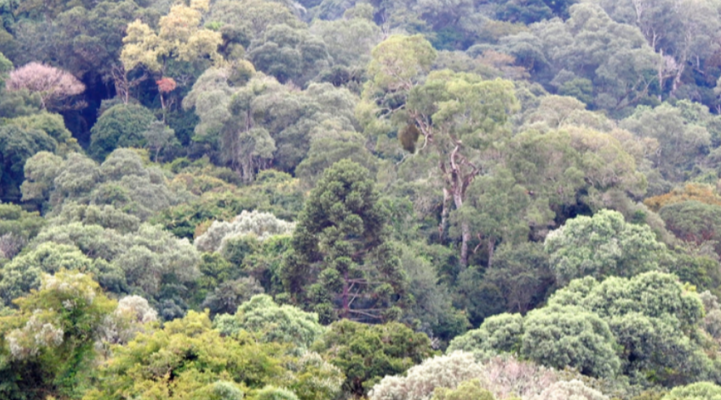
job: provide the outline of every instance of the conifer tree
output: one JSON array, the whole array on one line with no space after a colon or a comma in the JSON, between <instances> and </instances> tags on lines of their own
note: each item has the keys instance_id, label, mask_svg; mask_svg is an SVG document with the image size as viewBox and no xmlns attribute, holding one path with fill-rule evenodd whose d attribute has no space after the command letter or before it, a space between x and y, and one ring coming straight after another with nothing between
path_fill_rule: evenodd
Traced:
<instances>
[{"instance_id":1,"label":"conifer tree","mask_svg":"<svg viewBox=\"0 0 721 400\"><path fill-rule=\"evenodd\" d=\"M376 322L395 318L401 311L394 306L403 298L405 276L400 269L393 247L387 242L386 213L378 202L378 194L367 170L358 164L347 160L341 160L326 170L317 186L310 195L293 236L292 251L286 259L283 271L284 284L297 304L306 304L320 315L322 321L327 322L340 318Z\"/></svg>"}]
</instances>

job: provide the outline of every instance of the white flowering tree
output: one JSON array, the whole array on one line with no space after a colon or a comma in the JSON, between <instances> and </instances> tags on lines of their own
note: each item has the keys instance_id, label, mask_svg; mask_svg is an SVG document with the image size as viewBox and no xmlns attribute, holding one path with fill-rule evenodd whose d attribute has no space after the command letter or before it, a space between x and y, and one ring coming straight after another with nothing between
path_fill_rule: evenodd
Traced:
<instances>
[{"instance_id":1,"label":"white flowering tree","mask_svg":"<svg viewBox=\"0 0 721 400\"><path fill-rule=\"evenodd\" d=\"M216 251L221 252L228 240L245 236L252 235L261 241L275 235L291 234L296 224L279 219L270 213L260 212L256 210L250 212L245 210L239 215L229 222L225 221L214 221L208 230L197 238L194 243L197 249L201 251L212 252Z\"/></svg>"},{"instance_id":2,"label":"white flowering tree","mask_svg":"<svg viewBox=\"0 0 721 400\"><path fill-rule=\"evenodd\" d=\"M53 275L45 275L39 290L15 302L19 308L10 315L0 319L1 346L0 351L0 376L7 388L14 388L28 398L36 398L48 396L63 398L71 394L87 376L92 369L92 361L95 355L94 344L101 336L103 320L116 309L116 303L105 296L97 283L87 275L71 271L61 271ZM11 399L19 397L10 395Z\"/></svg>"}]
</instances>

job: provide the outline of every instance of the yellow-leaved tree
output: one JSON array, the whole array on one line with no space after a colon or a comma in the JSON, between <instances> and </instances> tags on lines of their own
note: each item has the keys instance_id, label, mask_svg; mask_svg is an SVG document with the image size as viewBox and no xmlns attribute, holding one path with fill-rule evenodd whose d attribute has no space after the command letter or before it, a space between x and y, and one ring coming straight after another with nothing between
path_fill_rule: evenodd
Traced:
<instances>
[{"instance_id":1,"label":"yellow-leaved tree","mask_svg":"<svg viewBox=\"0 0 721 400\"><path fill-rule=\"evenodd\" d=\"M222 42L221 34L201 26L202 15L209 10L209 0L191 0L189 5L180 4L173 6L168 14L160 18L157 33L149 26L140 20L136 20L128 25L126 36L123 40L124 44L121 55L121 60L126 71L130 71L140 66L144 67L152 72L164 74L168 61L174 59L185 62L192 63L209 59L215 65L222 63L223 59L218 51L218 47Z\"/></svg>"}]
</instances>

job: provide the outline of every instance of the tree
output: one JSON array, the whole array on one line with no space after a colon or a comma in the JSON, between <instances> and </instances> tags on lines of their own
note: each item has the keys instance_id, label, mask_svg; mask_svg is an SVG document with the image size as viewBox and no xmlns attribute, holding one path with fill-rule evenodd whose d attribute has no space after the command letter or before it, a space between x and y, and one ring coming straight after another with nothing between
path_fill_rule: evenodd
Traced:
<instances>
[{"instance_id":1,"label":"tree","mask_svg":"<svg viewBox=\"0 0 721 400\"><path fill-rule=\"evenodd\" d=\"M103 207L107 205L145 221L155 212L190 199L194 197L180 185L172 187L164 171L154 166L146 166L138 152L130 149L115 149L100 166L92 160L77 153L71 153L63 160L43 152L29 160L29 167L23 187L25 199L42 203L47 201L52 206L54 215L60 214L66 204L74 207L78 204ZM116 220L115 228L122 223Z\"/></svg>"},{"instance_id":2,"label":"tree","mask_svg":"<svg viewBox=\"0 0 721 400\"><path fill-rule=\"evenodd\" d=\"M208 309L213 316L221 313L230 314L237 310L240 305L249 300L254 296L264 293L263 287L252 277L243 277L236 279L223 281L209 288L214 290L207 295L200 306L204 309Z\"/></svg>"},{"instance_id":3,"label":"tree","mask_svg":"<svg viewBox=\"0 0 721 400\"><path fill-rule=\"evenodd\" d=\"M312 348L321 354L344 373L346 377L343 387L345 391L359 397L364 395L384 376L394 374L400 374L434 354L427 336L423 333L416 333L400 323L394 322L378 325L368 325L346 320L341 320L332 324L327 331Z\"/></svg>"},{"instance_id":4,"label":"tree","mask_svg":"<svg viewBox=\"0 0 721 400\"><path fill-rule=\"evenodd\" d=\"M56 152L58 142L42 131L34 128L24 129L15 125L10 124L8 125L0 126L0 198L4 201L18 201L20 198L19 188L22 182L25 162L34 155L41 152Z\"/></svg>"},{"instance_id":5,"label":"tree","mask_svg":"<svg viewBox=\"0 0 721 400\"><path fill-rule=\"evenodd\" d=\"M329 128L325 126L316 130L310 142L310 147L306 156L295 169L295 173L307 187L314 187L323 171L341 159L349 159L359 164L374 173L377 168L377 161L371 152L365 147L366 139L360 133L344 131L337 131L335 126Z\"/></svg>"},{"instance_id":6,"label":"tree","mask_svg":"<svg viewBox=\"0 0 721 400\"><path fill-rule=\"evenodd\" d=\"M54 244L44 244L14 259L2 267L2 279L0 279L0 295L5 305L11 305L14 300L40 288L42 279L45 274L54 274L62 270L85 273L94 273L98 272L91 259L87 257L74 246Z\"/></svg>"},{"instance_id":7,"label":"tree","mask_svg":"<svg viewBox=\"0 0 721 400\"><path fill-rule=\"evenodd\" d=\"M465 332L469 325L468 317L465 313L453 307L451 289L447 284L439 282L437 268L432 261L432 257L421 253L426 250L421 247L399 246L401 265L408 278L408 291L414 302L405 309L402 321L420 331L425 332L431 337L444 343L459 334Z\"/></svg>"},{"instance_id":8,"label":"tree","mask_svg":"<svg viewBox=\"0 0 721 400\"><path fill-rule=\"evenodd\" d=\"M661 399L668 400L678 400L696 398L714 400L721 398L721 387L711 382L700 382L684 386L680 386L673 389Z\"/></svg>"},{"instance_id":9,"label":"tree","mask_svg":"<svg viewBox=\"0 0 721 400\"><path fill-rule=\"evenodd\" d=\"M438 356L424 360L421 364L410 368L404 376L387 376L375 385L369 396L371 400L412 400L422 398L430 398L434 394L462 392L471 385L475 386L474 391L481 389L488 392L497 399L512 398L549 399L540 395L551 388L563 387L564 379L557 371L526 361L520 361L510 356L500 357L479 361L470 353L459 351L453 351L444 356ZM573 384L574 394L589 389L584 385ZM462 397L463 400L477 399L475 397Z\"/></svg>"},{"instance_id":10,"label":"tree","mask_svg":"<svg viewBox=\"0 0 721 400\"><path fill-rule=\"evenodd\" d=\"M713 364L702 349L702 344L697 340L703 313L703 306L697 294L684 288L674 275L657 272L648 272L631 278L610 277L600 283L591 277L572 281L569 286L555 293L549 301L549 307L580 307L599 316L608 323L616 342L623 348L620 353L622 371L634 382L654 381L669 386L708 379L715 376Z\"/></svg>"},{"instance_id":11,"label":"tree","mask_svg":"<svg viewBox=\"0 0 721 400\"><path fill-rule=\"evenodd\" d=\"M665 206L659 210L659 214L665 223L668 230L672 232L678 239L700 246L707 244L711 245L718 255L721 251L720 235L721 221L721 205L706 204L695 200L690 200L677 203L673 203Z\"/></svg>"},{"instance_id":12,"label":"tree","mask_svg":"<svg viewBox=\"0 0 721 400\"><path fill-rule=\"evenodd\" d=\"M254 236L257 240L262 241L273 236L290 234L293 231L295 224L276 218L272 213L263 213L256 210L249 212L245 210L229 222L221 221L214 221L205 233L197 237L194 243L197 248L203 251L211 252L215 251L219 252L223 252L227 241L236 238L247 236Z\"/></svg>"},{"instance_id":13,"label":"tree","mask_svg":"<svg viewBox=\"0 0 721 400\"><path fill-rule=\"evenodd\" d=\"M21 206L13 204L0 204L0 257L8 259L12 259L27 243L31 239L37 235L46 222L37 212L26 212Z\"/></svg>"},{"instance_id":14,"label":"tree","mask_svg":"<svg viewBox=\"0 0 721 400\"><path fill-rule=\"evenodd\" d=\"M86 392L84 400L121 398L123 393L133 396L150 396L176 400L193 397L202 398L242 399L246 393L250 398L274 398L272 394L280 392L269 387L275 385L297 389L298 395L287 390L281 391L292 399L311 400L332 397L338 393L342 377L338 370L331 367L322 368L312 357L304 359L284 356L284 347L277 343L259 343L247 334L240 334L234 337L224 337L217 330L213 330L208 315L191 311L185 318L166 323L163 329L138 334L134 340L124 346L115 346L113 357L101 365L95 388ZM158 368L158 357L163 359L162 368ZM312 385L315 378L324 383ZM285 368L289 365L296 369Z\"/></svg>"},{"instance_id":15,"label":"tree","mask_svg":"<svg viewBox=\"0 0 721 400\"><path fill-rule=\"evenodd\" d=\"M444 230L451 199L456 209L461 209L465 200L468 187L484 168L483 152L507 133L505 126L508 114L517 107L511 82L502 80L484 81L479 76L448 71L435 71L429 74L423 84L419 84L419 78L428 70L436 55L428 42L418 36L405 37L393 36L374 48L372 60L367 69L371 78L364 91L363 112L373 115L390 117L398 129L401 142L415 143L421 135L424 143L419 152L435 152L439 158L440 175L444 183L443 191L444 195L442 217L440 231ZM461 222L461 237L460 260L462 266L468 265L469 242L471 238L470 222Z\"/></svg>"},{"instance_id":16,"label":"tree","mask_svg":"<svg viewBox=\"0 0 721 400\"><path fill-rule=\"evenodd\" d=\"M653 2L638 0L627 0L616 2L603 0L598 2L608 13L613 18L617 21L637 26L643 34L650 47L664 57L663 62L659 64L657 73L660 87L669 90L669 96L673 97L677 91L685 83L684 75L689 67L694 70L701 70L701 60L711 57L718 48L716 42L719 38L715 33L719 27L719 12L714 3L707 1L678 1L668 0ZM671 82L670 89L667 82Z\"/></svg>"},{"instance_id":17,"label":"tree","mask_svg":"<svg viewBox=\"0 0 721 400\"><path fill-rule=\"evenodd\" d=\"M149 26L138 19L128 25L126 36L123 40L124 45L120 58L127 72L141 65L150 71L166 76L166 70L169 61L176 58L180 61L190 63L199 61L207 57L216 65L224 60L218 52L218 47L222 42L221 34L208 29L199 27L203 16L203 11L207 11L209 7L209 0L192 0L189 5L179 4L171 7L169 14L161 17L158 23L159 29L157 33Z\"/></svg>"},{"instance_id":18,"label":"tree","mask_svg":"<svg viewBox=\"0 0 721 400\"><path fill-rule=\"evenodd\" d=\"M509 314L505 313L486 318L481 326L477 329L468 332L453 339L450 344L447 350L448 354L458 351L473 353L478 359L489 358L499 352L518 352L520 345L519 339L523 332L523 317L519 314Z\"/></svg>"},{"instance_id":19,"label":"tree","mask_svg":"<svg viewBox=\"0 0 721 400\"><path fill-rule=\"evenodd\" d=\"M399 376L386 376L377 384L373 388L369 395L371 400L387 400L391 399L406 400L430 397L435 388L448 388L453 389L465 381L482 377L482 366L478 364L470 353L454 352L449 355L430 358L425 360L420 364L409 369L405 377Z\"/></svg>"},{"instance_id":20,"label":"tree","mask_svg":"<svg viewBox=\"0 0 721 400\"><path fill-rule=\"evenodd\" d=\"M597 390L586 386L581 380L572 380L570 381L560 381L556 382L541 393L539 397L546 400L565 399L574 398L589 400L608 400L609 397Z\"/></svg>"},{"instance_id":21,"label":"tree","mask_svg":"<svg viewBox=\"0 0 721 400\"><path fill-rule=\"evenodd\" d=\"M550 256L550 265L555 274L557 283L564 285L573 279L588 276L601 279L610 276L621 276L628 277L659 268L659 261L665 249L664 245L656 241L655 233L647 226L631 224L626 222L621 214L615 211L603 210L591 217L581 216L567 221L563 227L548 234L543 245Z\"/></svg>"},{"instance_id":22,"label":"tree","mask_svg":"<svg viewBox=\"0 0 721 400\"><path fill-rule=\"evenodd\" d=\"M643 201L652 211L656 212L668 205L690 201L696 201L711 205L721 206L721 198L713 187L709 185L694 183L686 183L683 188L675 188L670 192L662 195L650 197Z\"/></svg>"},{"instance_id":23,"label":"tree","mask_svg":"<svg viewBox=\"0 0 721 400\"><path fill-rule=\"evenodd\" d=\"M68 72L44 64L33 62L11 72L5 83L6 88L11 91L27 90L40 95L41 102L43 109L54 110L61 110L71 108L83 108L85 104L81 103L70 104L66 101L73 96L81 94L85 91L85 85Z\"/></svg>"},{"instance_id":24,"label":"tree","mask_svg":"<svg viewBox=\"0 0 721 400\"><path fill-rule=\"evenodd\" d=\"M569 10L570 17L565 21L558 19L546 20L533 25L531 32L523 32L503 38L500 42L499 51L513 56L530 70L535 77L550 88L554 85L573 92L572 86L582 84L584 79L593 83L594 91L593 107L619 113L626 108L652 101L650 90L657 83L656 70L662 59L647 43L638 28L613 21L601 7L591 2L581 2L571 6Z\"/></svg>"},{"instance_id":25,"label":"tree","mask_svg":"<svg viewBox=\"0 0 721 400\"><path fill-rule=\"evenodd\" d=\"M513 313L517 312L526 313L544 300L547 294L552 288L555 278L549 264L548 256L541 243L528 242L517 246L501 246L495 254L495 261L492 267L487 269L484 276L484 280L496 286L500 291L505 300L505 310Z\"/></svg>"},{"instance_id":26,"label":"tree","mask_svg":"<svg viewBox=\"0 0 721 400\"><path fill-rule=\"evenodd\" d=\"M506 167L513 172L517 184L528 190L530 204L526 211L532 237L543 238L547 233L547 229L570 218L607 208L629 210L628 204L645 193L647 181L643 173L639 172L636 159L626 150L630 147L609 134L586 128L566 127L543 133L532 130L515 135L508 145L504 158Z\"/></svg>"},{"instance_id":27,"label":"tree","mask_svg":"<svg viewBox=\"0 0 721 400\"><path fill-rule=\"evenodd\" d=\"M320 315L322 321L332 321L338 318L348 318L356 320L377 321L397 318L400 311L394 304L402 302L405 290L405 276L400 269L391 244L387 240L388 234L385 224L386 213L378 201L378 194L366 169L348 160L342 160L327 169L316 187L310 194L293 235L292 243L293 251L288 256L282 271L284 285L295 301L301 304L305 303Z\"/></svg>"},{"instance_id":28,"label":"tree","mask_svg":"<svg viewBox=\"0 0 721 400\"><path fill-rule=\"evenodd\" d=\"M324 42L309 34L307 30L296 29L284 24L268 27L262 38L257 38L257 43L250 50L248 55L253 64L260 70L274 77L281 83L291 82L301 87L305 86L306 82L315 77L320 71L328 66L329 58Z\"/></svg>"},{"instance_id":29,"label":"tree","mask_svg":"<svg viewBox=\"0 0 721 400\"><path fill-rule=\"evenodd\" d=\"M143 138L149 150L154 151L153 161L157 163L161 151L172 145L180 145L176 138L174 130L166 126L163 122L157 121L153 121L145 132L143 132Z\"/></svg>"},{"instance_id":30,"label":"tree","mask_svg":"<svg viewBox=\"0 0 721 400\"><path fill-rule=\"evenodd\" d=\"M221 315L216 317L214 324L221 333L228 335L237 334L241 329L258 335L261 341L268 343L287 343L294 346L294 351L301 351L307 349L324 334L325 328L319 324L317 314L304 312L296 307L286 305L280 306L274 302L270 296L264 295L257 295L241 305L234 315Z\"/></svg>"},{"instance_id":31,"label":"tree","mask_svg":"<svg viewBox=\"0 0 721 400\"><path fill-rule=\"evenodd\" d=\"M633 114L621 122L622 127L642 137L657 139L659 146L658 151L650 157L654 165L665 179L674 182L682 181L689 175L696 164L708 153L708 149L711 144L711 139L708 129L699 121L690 120L685 117L683 108L665 103L656 108L644 107L638 107Z\"/></svg>"},{"instance_id":32,"label":"tree","mask_svg":"<svg viewBox=\"0 0 721 400\"><path fill-rule=\"evenodd\" d=\"M466 193L466 200L461 207L451 214L451 219L455 226L461 229L451 229L451 235L462 236L464 228L468 230L473 229L476 233L478 245L471 251L475 254L481 247L485 247L488 258L487 263L488 268L493 265L494 251L498 242L502 242L510 246L514 244L526 241L529 233L528 221L524 217L525 210L529 204L529 197L526 189L517 184L511 172L503 168L499 168L494 173L477 178L469 186Z\"/></svg>"},{"instance_id":33,"label":"tree","mask_svg":"<svg viewBox=\"0 0 721 400\"><path fill-rule=\"evenodd\" d=\"M91 141L88 152L96 161L103 161L115 148L128 147L141 147L145 141L145 132L151 129L156 121L155 117L150 110L142 106L133 104L119 104L110 108L103 113L91 130Z\"/></svg>"},{"instance_id":34,"label":"tree","mask_svg":"<svg viewBox=\"0 0 721 400\"><path fill-rule=\"evenodd\" d=\"M356 67L364 67L370 60L371 51L381 40L381 30L372 20L360 13L337 20L326 20L320 19L314 20L310 27L310 31L322 38L335 66ZM363 7L368 7L371 14L370 5L356 5L356 12Z\"/></svg>"},{"instance_id":35,"label":"tree","mask_svg":"<svg viewBox=\"0 0 721 400\"><path fill-rule=\"evenodd\" d=\"M27 297L17 300L19 308L10 315L0 318L0 329L3 335L1 357L3 361L0 374L4 378L1 389L6 397L15 398L43 399L50 394L57 396L77 397L87 382L95 356L94 344L101 336L101 328L105 319L115 308L115 302L106 297L95 282L89 276L76 272L61 271L53 275L44 275L41 287Z\"/></svg>"},{"instance_id":36,"label":"tree","mask_svg":"<svg viewBox=\"0 0 721 400\"><path fill-rule=\"evenodd\" d=\"M550 306L530 311L524 322L522 341L520 352L524 356L541 364L558 368L569 366L576 369L582 374L598 377L613 378L619 370L621 363L615 352L615 339L607 323L594 313L585 311L579 307L566 307Z\"/></svg>"},{"instance_id":37,"label":"tree","mask_svg":"<svg viewBox=\"0 0 721 400\"><path fill-rule=\"evenodd\" d=\"M495 399L492 393L484 389L483 388L479 380L472 380L461 383L456 389L436 388L434 391L432 400L468 400L472 399L485 400L493 400Z\"/></svg>"}]
</instances>

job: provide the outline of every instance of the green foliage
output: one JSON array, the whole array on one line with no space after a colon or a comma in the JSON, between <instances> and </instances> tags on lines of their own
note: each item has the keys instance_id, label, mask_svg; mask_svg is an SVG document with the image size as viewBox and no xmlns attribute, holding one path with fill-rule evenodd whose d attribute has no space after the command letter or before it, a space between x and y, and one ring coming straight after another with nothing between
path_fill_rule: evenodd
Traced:
<instances>
[{"instance_id":1,"label":"green foliage","mask_svg":"<svg viewBox=\"0 0 721 400\"><path fill-rule=\"evenodd\" d=\"M31 200L52 206L55 214L61 213L65 204L75 207L79 204L90 204L100 206L108 205L144 220L148 219L153 212L181 202L191 196L180 187L171 188L164 172L152 166L146 167L139 153L129 149L117 149L111 153L99 167L93 160L76 153L70 153L64 161L47 153L40 153L29 160L26 172L26 180L21 187L25 200Z\"/></svg>"},{"instance_id":2,"label":"green foliage","mask_svg":"<svg viewBox=\"0 0 721 400\"><path fill-rule=\"evenodd\" d=\"M701 382L685 386L680 386L675 388L662 398L663 400L700 399L704 399L713 400L721 397L721 387L709 382Z\"/></svg>"},{"instance_id":3,"label":"green foliage","mask_svg":"<svg viewBox=\"0 0 721 400\"><path fill-rule=\"evenodd\" d=\"M312 191L294 232L292 241L293 251L287 258L282 271L284 285L295 301L305 303L320 315L322 321L332 321L338 318L377 321L395 319L399 310L394 306L396 298L404 296L405 278L389 241L385 224L386 212L378 202L378 194L366 170L361 166L348 160L341 160L325 171L316 188Z\"/></svg>"},{"instance_id":4,"label":"green foliage","mask_svg":"<svg viewBox=\"0 0 721 400\"><path fill-rule=\"evenodd\" d=\"M17 257L2 267L2 277L0 281L0 295L6 305L11 305L13 300L27 294L32 290L36 290L40 287L43 274L53 274L61 270L78 271L83 273L98 272L90 258L86 257L83 253L73 246L46 243L33 250Z\"/></svg>"},{"instance_id":5,"label":"green foliage","mask_svg":"<svg viewBox=\"0 0 721 400\"><path fill-rule=\"evenodd\" d=\"M21 206L12 204L0 204L0 238L2 238L0 249L4 258L10 259L16 255L28 241L37 235L46 222L37 212L26 212Z\"/></svg>"},{"instance_id":6,"label":"green foliage","mask_svg":"<svg viewBox=\"0 0 721 400\"><path fill-rule=\"evenodd\" d=\"M263 343L288 343L299 349L306 349L322 335L325 330L318 322L318 316L313 313L307 313L295 307L287 305L280 306L273 302L272 297L265 295L258 295L253 297L238 308L234 316L226 315L217 316L214 322L217 329L225 335L235 335L241 330L257 334Z\"/></svg>"},{"instance_id":7,"label":"green foliage","mask_svg":"<svg viewBox=\"0 0 721 400\"><path fill-rule=\"evenodd\" d=\"M42 151L55 152L59 143L43 131L33 128L24 129L16 125L5 125L0 127L0 154L2 157L2 163L0 163L0 200L5 201L17 201L21 198L19 188L23 178L23 169L26 161L34 155Z\"/></svg>"},{"instance_id":8,"label":"green foliage","mask_svg":"<svg viewBox=\"0 0 721 400\"><path fill-rule=\"evenodd\" d=\"M642 382L646 380L668 385L678 382L690 382L707 379L714 375L712 362L704 352L699 337L700 322L704 312L701 301L696 293L685 289L673 275L656 272L648 272L629 279L613 277L599 283L590 277L573 281L567 287L555 293L549 301L549 306L570 305L579 306L598 315L607 322L617 342L624 349L620 354L624 373L634 380Z\"/></svg>"},{"instance_id":9,"label":"green foliage","mask_svg":"<svg viewBox=\"0 0 721 400\"><path fill-rule=\"evenodd\" d=\"M433 395L432 400L469 400L473 399L482 400L494 400L495 398L492 393L483 388L479 380L472 380L461 383L456 389L436 388Z\"/></svg>"},{"instance_id":10,"label":"green foliage","mask_svg":"<svg viewBox=\"0 0 721 400\"><path fill-rule=\"evenodd\" d=\"M712 140L703 119L693 120L685 115L682 105L675 107L667 103L655 108L645 107L638 107L631 116L621 122L621 126L641 136L658 140L658 149L655 155L649 158L653 161L654 165L665 179L674 182L682 181L690 174L698 160L707 152Z\"/></svg>"},{"instance_id":11,"label":"green foliage","mask_svg":"<svg viewBox=\"0 0 721 400\"><path fill-rule=\"evenodd\" d=\"M468 332L455 338L450 344L447 350L449 354L455 351L462 351L474 353L477 358L488 358L498 352L517 352L520 348L520 337L523 333L523 317L519 314L510 314L504 313L487 318L479 328Z\"/></svg>"},{"instance_id":12,"label":"green foliage","mask_svg":"<svg viewBox=\"0 0 721 400\"><path fill-rule=\"evenodd\" d=\"M94 344L101 334L101 325L115 307L115 302L106 297L95 282L89 276L75 272L61 271L53 275L44 275L41 287L25 298L17 300L18 310L0 319L0 328L3 333L0 374L6 379L1 388L4 397L12 398L45 399L48 394L65 397L79 397L87 384L95 356Z\"/></svg>"},{"instance_id":13,"label":"green foliage","mask_svg":"<svg viewBox=\"0 0 721 400\"><path fill-rule=\"evenodd\" d=\"M422 333L415 333L404 325L394 322L381 325L367 325L347 320L342 320L332 324L326 332L312 348L324 355L331 363L339 368L345 374L346 379L343 385L344 390L358 396L362 396L385 375L400 374L415 364L434 354L427 336Z\"/></svg>"},{"instance_id":14,"label":"green foliage","mask_svg":"<svg viewBox=\"0 0 721 400\"><path fill-rule=\"evenodd\" d=\"M117 148L126 147L142 147L145 143L145 139L144 134L150 127L155 118L152 112L146 108L139 105L131 104L119 104L110 108L103 113L91 130L91 143L88 150L90 155L97 161L103 161L112 152Z\"/></svg>"},{"instance_id":15,"label":"green foliage","mask_svg":"<svg viewBox=\"0 0 721 400\"><path fill-rule=\"evenodd\" d=\"M654 232L647 226L631 224L624 221L624 216L617 212L606 210L602 210L591 217L580 216L566 222L563 227L548 234L544 246L550 257L550 265L555 274L558 283L563 286L573 279L589 276L600 279L610 276L632 276L659 268L659 260L666 247L661 243L657 242Z\"/></svg>"},{"instance_id":16,"label":"green foliage","mask_svg":"<svg viewBox=\"0 0 721 400\"><path fill-rule=\"evenodd\" d=\"M615 341L612 333L607 323L593 313L585 311L578 307L567 307L549 306L530 312L524 321L521 352L524 356L542 364L559 368L569 366L584 374L597 377L613 378L619 369L620 363L615 353Z\"/></svg>"},{"instance_id":17,"label":"green foliage","mask_svg":"<svg viewBox=\"0 0 721 400\"><path fill-rule=\"evenodd\" d=\"M206 314L191 312L185 318L167 323L163 329L145 334L141 333L126 346L116 346L112 359L101 367L96 387L85 395L84 399L119 398L121 393L171 399L200 394L207 390L206 385L219 381L232 382L231 386L247 394L247 388L259 388L282 377L283 371L280 358L281 347L273 344L260 344L248 339L238 340L222 337L219 332L211 329L211 322Z\"/></svg>"}]
</instances>

